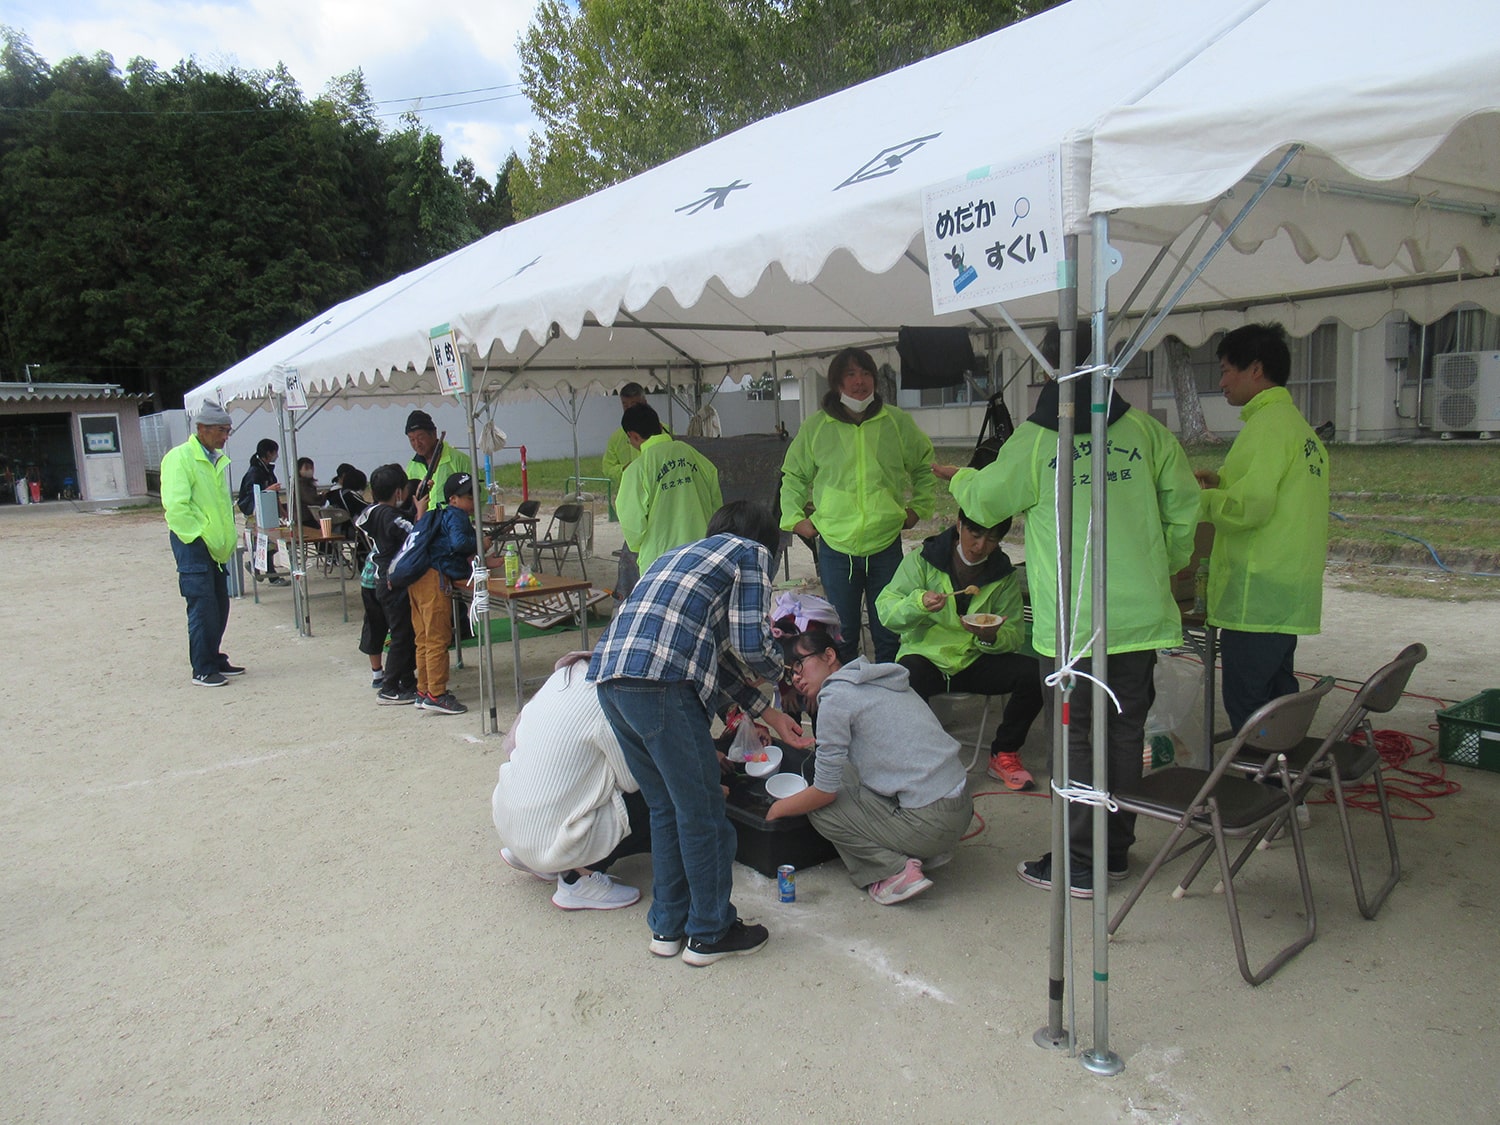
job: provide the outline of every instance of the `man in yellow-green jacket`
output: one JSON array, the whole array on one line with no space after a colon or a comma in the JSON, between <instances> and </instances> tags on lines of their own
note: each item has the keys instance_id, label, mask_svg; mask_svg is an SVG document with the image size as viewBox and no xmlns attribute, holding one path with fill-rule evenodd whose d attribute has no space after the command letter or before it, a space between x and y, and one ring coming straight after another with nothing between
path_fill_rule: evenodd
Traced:
<instances>
[{"instance_id":1,"label":"man in yellow-green jacket","mask_svg":"<svg viewBox=\"0 0 1500 1125\"><path fill-rule=\"evenodd\" d=\"M1231 726L1237 730L1260 707L1276 697L1298 691L1293 665L1298 636L1319 633L1330 501L1327 451L1293 402L1285 386L1290 374L1290 353L1278 325L1248 325L1227 334L1218 347L1223 392L1245 423L1218 473L1201 469L1201 518L1215 525L1207 594L1207 621L1219 628L1223 701Z\"/></svg>"},{"instance_id":2,"label":"man in yellow-green jacket","mask_svg":"<svg viewBox=\"0 0 1500 1125\"><path fill-rule=\"evenodd\" d=\"M609 437L602 460L603 471L612 483L612 494L617 510L625 470L639 455L637 449L632 445L623 429L617 427ZM617 574L613 594L615 602L623 604L641 575L635 552L623 542L618 554ZM619 389L618 396L622 413L634 406L648 403L644 387L636 382L629 382Z\"/></svg>"},{"instance_id":3,"label":"man in yellow-green jacket","mask_svg":"<svg viewBox=\"0 0 1500 1125\"><path fill-rule=\"evenodd\" d=\"M182 595L186 601L192 681L196 686L224 686L228 677L242 675L246 669L233 665L220 649L229 616L229 599L225 566L232 556L237 536L228 481L230 459L222 450L231 428L230 416L216 403L208 402L195 417L195 434L163 456L161 467L161 497Z\"/></svg>"},{"instance_id":4,"label":"man in yellow-green jacket","mask_svg":"<svg viewBox=\"0 0 1500 1125\"><path fill-rule=\"evenodd\" d=\"M1145 719L1153 699L1156 650L1182 644L1181 613L1171 593L1170 577L1190 560L1198 518L1198 487L1181 444L1163 425L1112 394L1108 407L1107 632L1108 682L1122 708L1108 717L1106 788L1131 784L1141 777ZM1004 443L992 465L980 470L935 466L965 513L984 525L1026 512L1026 554L1033 613L1033 646L1056 666L1063 662L1056 652L1058 530L1055 513L1059 383L1044 386L1034 414ZM1071 590L1083 628L1090 619L1090 588L1084 568L1090 511L1092 437L1086 432L1074 436ZM1081 680L1072 694L1068 739L1070 781L1092 780L1092 684ZM1073 897L1093 897L1091 809L1075 802L1068 808ZM1107 868L1112 877L1123 878L1128 871L1128 850L1134 841L1134 815L1113 812L1108 817ZM1017 867L1021 880L1038 887L1050 887L1054 861L1051 853ZM1090 418L1090 389L1074 381L1076 418ZM1073 642L1086 655L1075 667L1087 673L1092 665L1086 636Z\"/></svg>"},{"instance_id":5,"label":"man in yellow-green jacket","mask_svg":"<svg viewBox=\"0 0 1500 1125\"><path fill-rule=\"evenodd\" d=\"M653 407L641 402L624 411L621 427L639 456L625 470L617 509L625 542L637 555L642 573L660 556L675 547L704 538L710 517L723 505L716 467L699 451L666 433Z\"/></svg>"},{"instance_id":6,"label":"man in yellow-green jacket","mask_svg":"<svg viewBox=\"0 0 1500 1125\"><path fill-rule=\"evenodd\" d=\"M825 596L839 614L843 642L837 652L842 663L854 659L860 648L862 600L867 609L876 662L894 662L901 639L881 622L875 602L902 560L901 531L932 514L935 483L931 473L932 443L905 412L885 403L876 392L877 371L872 357L863 349L849 348L837 353L830 362L827 391L819 411L802 423L783 460L780 499L782 531L793 531L806 540L819 537L818 560Z\"/></svg>"}]
</instances>

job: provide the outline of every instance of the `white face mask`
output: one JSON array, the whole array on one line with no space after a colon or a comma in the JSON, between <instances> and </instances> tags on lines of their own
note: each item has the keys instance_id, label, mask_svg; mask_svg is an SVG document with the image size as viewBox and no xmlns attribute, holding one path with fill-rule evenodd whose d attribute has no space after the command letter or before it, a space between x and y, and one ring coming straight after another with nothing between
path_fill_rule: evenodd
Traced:
<instances>
[{"instance_id":1,"label":"white face mask","mask_svg":"<svg viewBox=\"0 0 1500 1125\"><path fill-rule=\"evenodd\" d=\"M840 400L844 407L852 413L857 414L864 412L873 400L873 395L863 400L853 398L847 395L840 393Z\"/></svg>"}]
</instances>

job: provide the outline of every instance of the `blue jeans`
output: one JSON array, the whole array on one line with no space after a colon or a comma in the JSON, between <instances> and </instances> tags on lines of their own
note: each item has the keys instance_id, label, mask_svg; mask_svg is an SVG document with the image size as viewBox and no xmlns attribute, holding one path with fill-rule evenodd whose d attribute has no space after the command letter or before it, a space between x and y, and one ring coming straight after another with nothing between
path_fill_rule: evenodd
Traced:
<instances>
[{"instance_id":1,"label":"blue jeans","mask_svg":"<svg viewBox=\"0 0 1500 1125\"><path fill-rule=\"evenodd\" d=\"M867 609L876 662L894 662L900 643L900 637L881 623L876 608L876 598L894 576L904 554L899 535L889 546L870 556L845 555L819 540L819 568L826 598L839 615L843 641L838 651L841 662L846 663L861 654L861 600Z\"/></svg>"},{"instance_id":2,"label":"blue jeans","mask_svg":"<svg viewBox=\"0 0 1500 1125\"><path fill-rule=\"evenodd\" d=\"M730 900L737 834L728 820L708 715L692 684L620 679L598 684L598 698L649 809L653 867L653 900L647 919L653 934L714 942L724 938L738 914Z\"/></svg>"},{"instance_id":3,"label":"blue jeans","mask_svg":"<svg viewBox=\"0 0 1500 1125\"><path fill-rule=\"evenodd\" d=\"M230 603L224 566L213 559L201 539L184 544L174 533L168 532L179 576L179 590L186 601L190 662L195 676L216 672L229 665L228 659L220 650L229 617Z\"/></svg>"}]
</instances>

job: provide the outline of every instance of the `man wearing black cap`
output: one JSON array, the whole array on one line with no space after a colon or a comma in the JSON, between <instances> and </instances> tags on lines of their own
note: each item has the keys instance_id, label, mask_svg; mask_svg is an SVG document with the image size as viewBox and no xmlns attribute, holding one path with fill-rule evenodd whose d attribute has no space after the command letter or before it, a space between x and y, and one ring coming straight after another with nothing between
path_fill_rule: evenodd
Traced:
<instances>
[{"instance_id":1,"label":"man wearing black cap","mask_svg":"<svg viewBox=\"0 0 1500 1125\"><path fill-rule=\"evenodd\" d=\"M445 439L439 438L434 421L430 414L422 410L413 410L406 421L405 430L414 455L407 467L407 477L420 481L430 481L424 493L431 496L436 507L442 504L436 499L444 496L444 486L451 475L458 472L473 473L472 462L468 455L454 448Z\"/></svg>"},{"instance_id":2,"label":"man wearing black cap","mask_svg":"<svg viewBox=\"0 0 1500 1125\"><path fill-rule=\"evenodd\" d=\"M161 467L161 498L179 578L179 590L186 601L192 681L197 686L224 686L228 677L242 675L246 669L232 665L220 649L230 611L225 564L232 555L237 536L228 482L230 459L222 451L231 429L231 417L216 402L208 402L197 412L194 435L164 455Z\"/></svg>"}]
</instances>

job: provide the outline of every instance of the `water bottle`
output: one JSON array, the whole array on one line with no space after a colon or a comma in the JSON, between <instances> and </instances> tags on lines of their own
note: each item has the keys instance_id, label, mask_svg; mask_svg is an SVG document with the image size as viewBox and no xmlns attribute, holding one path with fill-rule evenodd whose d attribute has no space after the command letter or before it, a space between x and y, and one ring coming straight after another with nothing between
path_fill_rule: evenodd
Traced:
<instances>
[{"instance_id":1,"label":"water bottle","mask_svg":"<svg viewBox=\"0 0 1500 1125\"><path fill-rule=\"evenodd\" d=\"M519 575L520 564L518 552L514 542L506 542L503 555L505 580L508 587L514 587Z\"/></svg>"},{"instance_id":2,"label":"water bottle","mask_svg":"<svg viewBox=\"0 0 1500 1125\"><path fill-rule=\"evenodd\" d=\"M1193 614L1206 614L1206 601L1209 573L1209 562L1207 557L1201 558L1195 575Z\"/></svg>"}]
</instances>

